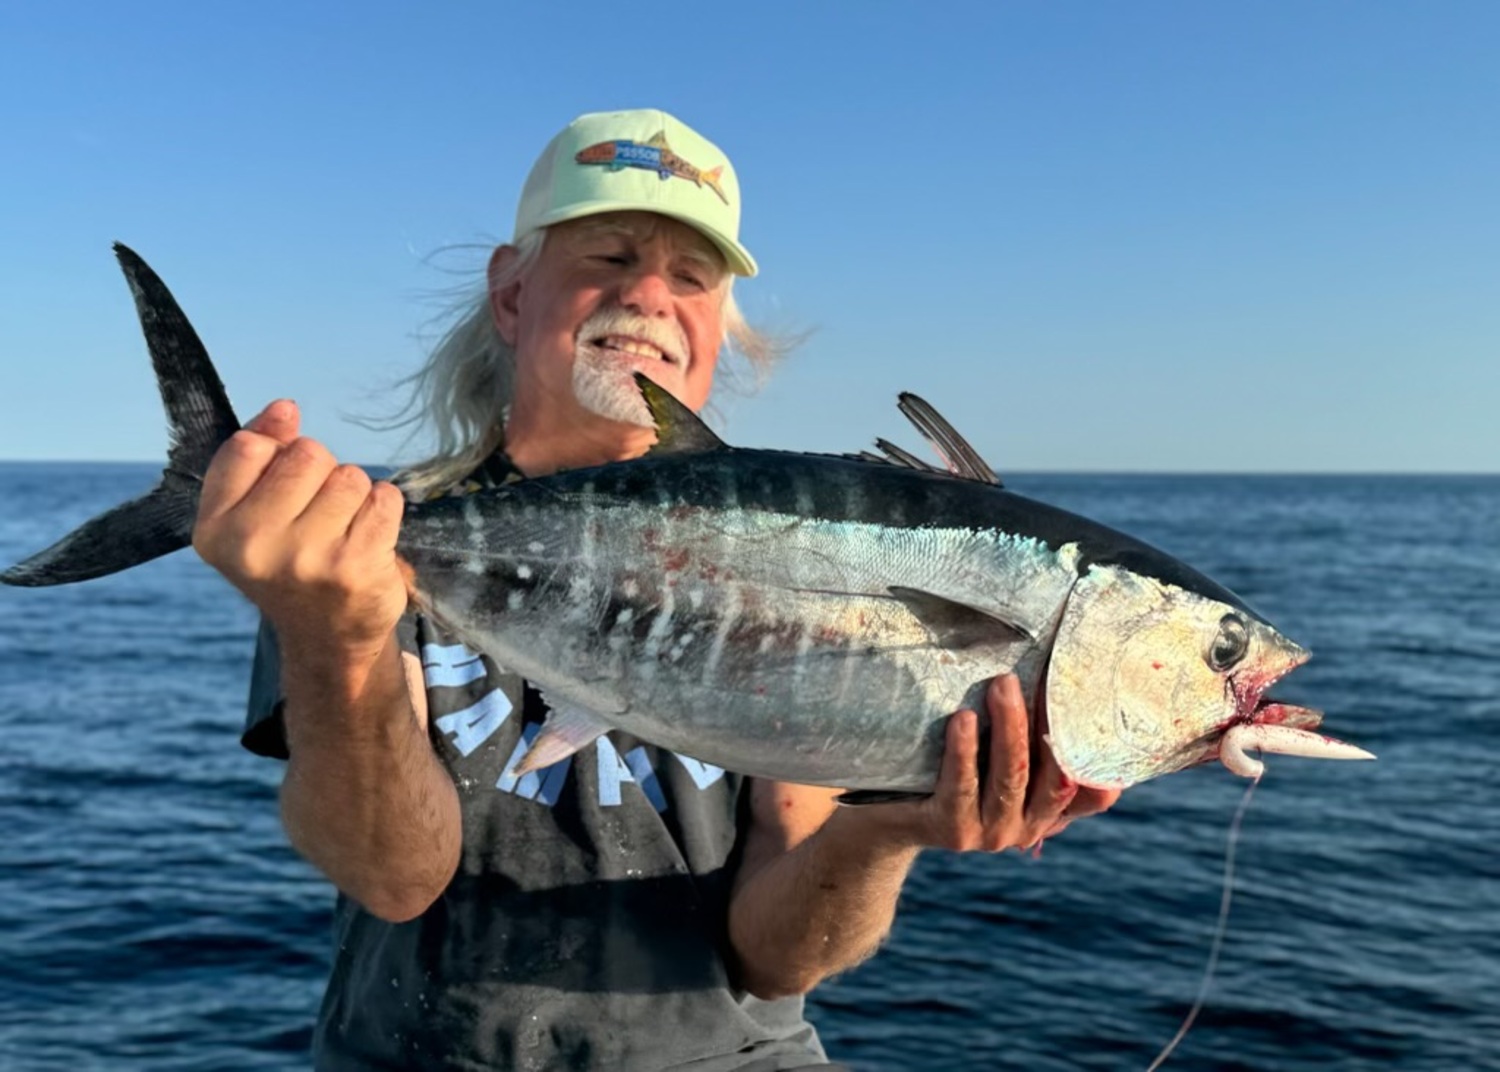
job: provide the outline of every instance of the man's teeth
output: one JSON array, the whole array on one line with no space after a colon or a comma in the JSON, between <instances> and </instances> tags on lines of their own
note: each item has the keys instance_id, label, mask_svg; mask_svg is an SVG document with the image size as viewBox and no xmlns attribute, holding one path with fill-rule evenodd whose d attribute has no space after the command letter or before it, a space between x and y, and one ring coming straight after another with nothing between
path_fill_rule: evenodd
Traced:
<instances>
[{"instance_id":1,"label":"man's teeth","mask_svg":"<svg viewBox=\"0 0 1500 1072\"><path fill-rule=\"evenodd\" d=\"M611 336L602 339L600 343L603 347L638 356L670 362L671 358L659 348L648 343L638 340Z\"/></svg>"}]
</instances>

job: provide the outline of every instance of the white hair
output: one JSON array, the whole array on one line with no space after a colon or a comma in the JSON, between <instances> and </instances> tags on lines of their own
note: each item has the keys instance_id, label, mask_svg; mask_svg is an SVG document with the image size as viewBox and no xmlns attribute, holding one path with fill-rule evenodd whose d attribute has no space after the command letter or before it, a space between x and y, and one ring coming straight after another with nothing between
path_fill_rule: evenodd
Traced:
<instances>
[{"instance_id":1,"label":"white hair","mask_svg":"<svg viewBox=\"0 0 1500 1072\"><path fill-rule=\"evenodd\" d=\"M421 368L399 382L410 393L406 402L385 427L409 427L413 433L429 429L436 439L436 453L426 460L402 469L393 477L410 497L422 500L453 486L504 445L504 427L515 391L515 349L499 335L491 308L490 295L527 276L535 266L551 231L547 229L527 234L514 243L518 255L494 273L477 298L465 301ZM722 313L726 356L741 358L751 371L751 389L762 385L777 361L800 340L779 338L749 327L732 294L732 275L725 280ZM739 378L729 369L727 377L740 387Z\"/></svg>"}]
</instances>

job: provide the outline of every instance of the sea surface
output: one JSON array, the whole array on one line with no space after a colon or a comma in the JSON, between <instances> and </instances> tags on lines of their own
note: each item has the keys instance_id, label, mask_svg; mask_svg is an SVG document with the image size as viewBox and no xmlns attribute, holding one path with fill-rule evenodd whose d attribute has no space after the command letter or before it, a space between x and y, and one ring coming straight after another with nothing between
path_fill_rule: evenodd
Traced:
<instances>
[{"instance_id":1,"label":"sea surface","mask_svg":"<svg viewBox=\"0 0 1500 1072\"><path fill-rule=\"evenodd\" d=\"M1230 926L1205 1011L1165 1069L1500 1070L1500 477L1014 476L1014 489L1103 520L1171 551L1233 588L1316 654L1277 694L1328 711L1327 730L1378 752L1379 762L1334 764L1272 756L1243 824ZM288 849L276 819L277 766L237 747L255 618L245 603L188 552L95 583L42 591L0 590L0 1070L278 1070L303 1068L328 958L330 889ZM1228 825L1247 784L1216 767L1181 773L1129 790L1111 814L1074 825L1039 857L926 854L907 885L893 937L874 960L817 990L809 1008L831 1054L859 1069L1146 1069L1196 996L1219 906ZM9 564L154 481L145 465L0 464L0 563Z\"/></svg>"}]
</instances>

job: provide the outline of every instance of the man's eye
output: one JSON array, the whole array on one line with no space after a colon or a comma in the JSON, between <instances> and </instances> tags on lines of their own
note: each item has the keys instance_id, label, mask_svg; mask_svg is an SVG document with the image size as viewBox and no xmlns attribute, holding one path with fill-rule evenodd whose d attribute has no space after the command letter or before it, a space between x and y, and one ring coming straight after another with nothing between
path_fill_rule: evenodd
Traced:
<instances>
[{"instance_id":1,"label":"man's eye","mask_svg":"<svg viewBox=\"0 0 1500 1072\"><path fill-rule=\"evenodd\" d=\"M699 290L706 289L707 285L703 278L692 273L688 272L678 272L678 279L685 284Z\"/></svg>"},{"instance_id":2,"label":"man's eye","mask_svg":"<svg viewBox=\"0 0 1500 1072\"><path fill-rule=\"evenodd\" d=\"M607 264L613 266L624 266L627 262L627 258L622 254L595 254L592 259L597 262Z\"/></svg>"}]
</instances>

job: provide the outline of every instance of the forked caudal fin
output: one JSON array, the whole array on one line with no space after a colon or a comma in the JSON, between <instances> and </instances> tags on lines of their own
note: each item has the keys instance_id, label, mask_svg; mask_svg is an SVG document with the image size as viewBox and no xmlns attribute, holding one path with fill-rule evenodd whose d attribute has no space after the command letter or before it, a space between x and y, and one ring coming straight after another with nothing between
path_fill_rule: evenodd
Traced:
<instances>
[{"instance_id":1,"label":"forked caudal fin","mask_svg":"<svg viewBox=\"0 0 1500 1072\"><path fill-rule=\"evenodd\" d=\"M113 247L135 300L169 423L170 445L162 479L152 491L88 521L49 548L0 573L0 583L32 587L73 583L124 570L190 545L203 474L219 446L240 427L218 375L199 338L168 289L142 259L122 244Z\"/></svg>"}]
</instances>

